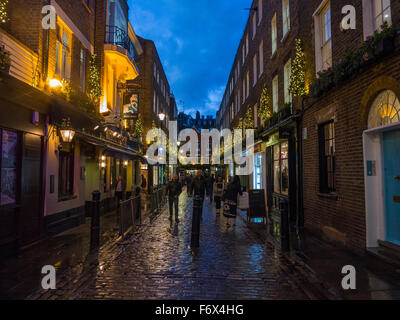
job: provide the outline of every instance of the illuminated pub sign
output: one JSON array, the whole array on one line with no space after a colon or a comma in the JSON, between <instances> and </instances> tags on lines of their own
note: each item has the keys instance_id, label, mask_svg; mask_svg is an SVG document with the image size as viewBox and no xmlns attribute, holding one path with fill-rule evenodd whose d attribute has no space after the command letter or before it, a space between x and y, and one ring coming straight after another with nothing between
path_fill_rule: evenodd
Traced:
<instances>
[{"instance_id":1,"label":"illuminated pub sign","mask_svg":"<svg viewBox=\"0 0 400 320\"><path fill-rule=\"evenodd\" d=\"M124 118L132 118L136 116L137 116L139 109L139 94L137 93L133 93L132 91L126 90L128 91L124 94L124 98L123 113Z\"/></svg>"}]
</instances>

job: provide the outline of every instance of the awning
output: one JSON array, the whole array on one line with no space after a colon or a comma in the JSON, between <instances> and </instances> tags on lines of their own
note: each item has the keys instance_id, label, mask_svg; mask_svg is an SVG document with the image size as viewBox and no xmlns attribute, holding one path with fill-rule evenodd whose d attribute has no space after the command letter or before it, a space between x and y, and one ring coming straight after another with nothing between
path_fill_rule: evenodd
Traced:
<instances>
[{"instance_id":1,"label":"awning","mask_svg":"<svg viewBox=\"0 0 400 320\"><path fill-rule=\"evenodd\" d=\"M138 152L131 150L126 149L118 148L109 144L105 144L105 151L104 149L103 155L112 157L124 160L141 160L141 158L143 158Z\"/></svg>"}]
</instances>

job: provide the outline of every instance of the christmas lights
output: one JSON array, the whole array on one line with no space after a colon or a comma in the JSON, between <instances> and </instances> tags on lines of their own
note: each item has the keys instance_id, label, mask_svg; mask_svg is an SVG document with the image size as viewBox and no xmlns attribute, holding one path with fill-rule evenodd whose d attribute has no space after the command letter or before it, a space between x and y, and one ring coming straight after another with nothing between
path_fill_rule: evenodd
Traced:
<instances>
[{"instance_id":1,"label":"christmas lights","mask_svg":"<svg viewBox=\"0 0 400 320\"><path fill-rule=\"evenodd\" d=\"M9 1L10 0L0 0L0 23L4 24L4 23L8 22L7 6Z\"/></svg>"},{"instance_id":2,"label":"christmas lights","mask_svg":"<svg viewBox=\"0 0 400 320\"><path fill-rule=\"evenodd\" d=\"M296 39L296 50L295 57L292 63L291 68L291 73L289 87L289 92L295 96L302 96L307 94L305 69L306 65L305 59L305 55L301 39Z\"/></svg>"}]
</instances>

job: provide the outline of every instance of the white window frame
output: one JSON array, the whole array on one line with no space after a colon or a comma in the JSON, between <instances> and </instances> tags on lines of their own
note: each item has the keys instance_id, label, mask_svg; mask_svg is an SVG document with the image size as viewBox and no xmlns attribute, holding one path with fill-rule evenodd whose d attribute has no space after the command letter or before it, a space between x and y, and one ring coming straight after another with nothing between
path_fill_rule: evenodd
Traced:
<instances>
[{"instance_id":1,"label":"white window frame","mask_svg":"<svg viewBox=\"0 0 400 320\"><path fill-rule=\"evenodd\" d=\"M283 37L284 39L286 35L290 30L291 26L290 19L290 0L282 0L282 11L283 33Z\"/></svg>"},{"instance_id":2,"label":"white window frame","mask_svg":"<svg viewBox=\"0 0 400 320\"><path fill-rule=\"evenodd\" d=\"M257 64L258 66L257 61L257 54L255 54L253 58L253 86L255 86L257 82L258 79Z\"/></svg>"},{"instance_id":3,"label":"white window frame","mask_svg":"<svg viewBox=\"0 0 400 320\"><path fill-rule=\"evenodd\" d=\"M285 98L284 102L287 103L292 103L292 95L289 91L290 78L291 72L291 59L289 59L286 63L284 67L284 92Z\"/></svg>"},{"instance_id":4,"label":"white window frame","mask_svg":"<svg viewBox=\"0 0 400 320\"><path fill-rule=\"evenodd\" d=\"M247 71L246 80L246 86L247 88L246 93L246 97L247 99L249 95L250 81L250 75L249 71Z\"/></svg>"},{"instance_id":5,"label":"white window frame","mask_svg":"<svg viewBox=\"0 0 400 320\"><path fill-rule=\"evenodd\" d=\"M72 45L72 32L60 18L58 18L57 25L56 51L55 54L55 75L59 76L60 78L69 82L71 75ZM64 40L65 35L67 38L65 42L65 38Z\"/></svg>"},{"instance_id":6,"label":"white window frame","mask_svg":"<svg viewBox=\"0 0 400 320\"><path fill-rule=\"evenodd\" d=\"M274 55L277 50L277 17L276 13L275 13L271 21L271 37L272 55L270 56L274 56Z\"/></svg>"},{"instance_id":7,"label":"white window frame","mask_svg":"<svg viewBox=\"0 0 400 320\"><path fill-rule=\"evenodd\" d=\"M378 14L376 12L375 5L376 1L381 1L382 4L382 0L364 0L362 1L363 11L363 30L364 40L366 40L369 36L373 36L373 35L375 31L380 29L380 25L376 25L376 18ZM390 0L389 5L390 6L386 8L389 10L389 24L393 23L392 22L392 3Z\"/></svg>"},{"instance_id":8,"label":"white window frame","mask_svg":"<svg viewBox=\"0 0 400 320\"><path fill-rule=\"evenodd\" d=\"M279 79L277 74L273 79L272 82L272 92L273 108L273 112L278 112L279 108L278 100L279 98Z\"/></svg>"},{"instance_id":9,"label":"white window frame","mask_svg":"<svg viewBox=\"0 0 400 320\"><path fill-rule=\"evenodd\" d=\"M330 19L330 38L327 40L324 39L325 31L324 26L325 22L323 18L328 9L331 10L330 0L323 0L320 5L313 15L314 20L315 32L315 56L316 74L321 71L329 68L328 64L324 64L330 60L330 67L332 65L332 22ZM323 55L323 48L330 45L330 58L331 59L326 60Z\"/></svg>"},{"instance_id":10,"label":"white window frame","mask_svg":"<svg viewBox=\"0 0 400 320\"><path fill-rule=\"evenodd\" d=\"M257 29L257 12L254 12L252 20L253 30L252 35L252 39L254 39L256 35Z\"/></svg>"},{"instance_id":11,"label":"white window frame","mask_svg":"<svg viewBox=\"0 0 400 320\"><path fill-rule=\"evenodd\" d=\"M80 51L80 82L81 90L82 92L86 92L86 52L84 48L81 48Z\"/></svg>"}]
</instances>

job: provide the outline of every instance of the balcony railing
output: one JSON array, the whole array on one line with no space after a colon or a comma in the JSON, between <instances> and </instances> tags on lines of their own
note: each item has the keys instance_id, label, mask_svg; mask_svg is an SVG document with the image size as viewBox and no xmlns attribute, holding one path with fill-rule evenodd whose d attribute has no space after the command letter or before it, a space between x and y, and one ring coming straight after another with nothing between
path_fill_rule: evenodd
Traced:
<instances>
[{"instance_id":1,"label":"balcony railing","mask_svg":"<svg viewBox=\"0 0 400 320\"><path fill-rule=\"evenodd\" d=\"M135 60L135 53L134 46L132 42L127 33L122 29L116 26L107 25L106 27L105 36L105 44L111 44L117 46L126 50L129 58L134 62Z\"/></svg>"}]
</instances>

